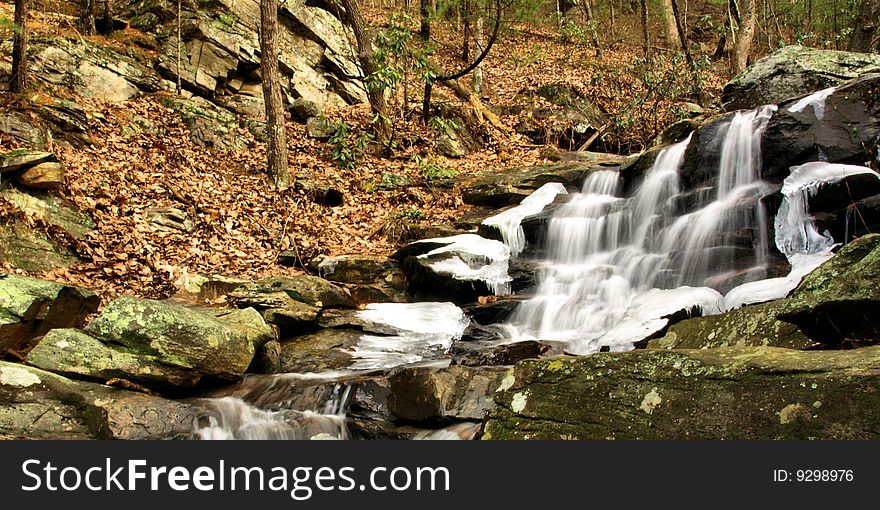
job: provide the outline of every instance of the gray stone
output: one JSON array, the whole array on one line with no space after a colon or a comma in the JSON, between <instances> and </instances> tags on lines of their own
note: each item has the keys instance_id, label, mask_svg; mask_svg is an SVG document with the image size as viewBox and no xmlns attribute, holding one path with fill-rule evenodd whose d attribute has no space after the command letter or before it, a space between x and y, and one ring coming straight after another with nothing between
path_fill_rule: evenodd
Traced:
<instances>
[{"instance_id":1,"label":"gray stone","mask_svg":"<svg viewBox=\"0 0 880 510\"><path fill-rule=\"evenodd\" d=\"M0 357L9 349L20 350L32 346L32 340L55 328L81 327L86 317L96 311L100 303L100 298L94 293L86 289L54 282L11 274L0 273Z\"/></svg>"},{"instance_id":2,"label":"gray stone","mask_svg":"<svg viewBox=\"0 0 880 510\"><path fill-rule=\"evenodd\" d=\"M847 80L867 74L880 72L880 55L816 49L799 46L786 46L757 61L739 74L725 86L722 95L722 101L728 111L753 108L766 104L780 103L788 99L808 94L814 91L841 84Z\"/></svg>"},{"instance_id":3,"label":"gray stone","mask_svg":"<svg viewBox=\"0 0 880 510\"><path fill-rule=\"evenodd\" d=\"M493 395L497 404L484 426L483 439L877 439L876 417L879 402L880 346L845 351L805 351L768 347L727 347L716 349L667 351L639 350L623 353L601 353L589 356L522 361L501 384L501 390Z\"/></svg>"}]
</instances>

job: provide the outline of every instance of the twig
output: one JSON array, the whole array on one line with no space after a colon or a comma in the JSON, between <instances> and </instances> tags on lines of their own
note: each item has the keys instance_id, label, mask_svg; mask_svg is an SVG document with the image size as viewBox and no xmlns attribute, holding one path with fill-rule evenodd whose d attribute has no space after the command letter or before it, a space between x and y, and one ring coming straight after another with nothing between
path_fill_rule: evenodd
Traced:
<instances>
[{"instance_id":1,"label":"twig","mask_svg":"<svg viewBox=\"0 0 880 510\"><path fill-rule=\"evenodd\" d=\"M578 148L578 151L585 151L600 136L612 125L612 122L608 122L602 126L583 144Z\"/></svg>"}]
</instances>

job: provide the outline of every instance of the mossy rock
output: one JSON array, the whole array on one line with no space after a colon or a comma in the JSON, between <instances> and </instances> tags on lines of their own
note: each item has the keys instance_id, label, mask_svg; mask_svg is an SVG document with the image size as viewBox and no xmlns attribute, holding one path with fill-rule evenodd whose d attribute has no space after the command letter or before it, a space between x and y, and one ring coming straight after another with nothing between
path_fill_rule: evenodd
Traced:
<instances>
[{"instance_id":1,"label":"mossy rock","mask_svg":"<svg viewBox=\"0 0 880 510\"><path fill-rule=\"evenodd\" d=\"M768 347L728 347L716 349L667 351L646 350L575 357L523 361L517 364L512 374L503 380L494 398L497 404L484 426L483 439L877 439L880 435L876 425L880 406L880 345L863 349L839 351L805 351Z\"/></svg>"},{"instance_id":2,"label":"mossy rock","mask_svg":"<svg viewBox=\"0 0 880 510\"><path fill-rule=\"evenodd\" d=\"M148 356L160 363L194 371L211 379L236 380L248 369L255 352L254 339L261 337L259 332L234 320L223 320L198 310L165 302L123 297L111 302L86 328L86 332L102 341L141 356Z\"/></svg>"}]
</instances>

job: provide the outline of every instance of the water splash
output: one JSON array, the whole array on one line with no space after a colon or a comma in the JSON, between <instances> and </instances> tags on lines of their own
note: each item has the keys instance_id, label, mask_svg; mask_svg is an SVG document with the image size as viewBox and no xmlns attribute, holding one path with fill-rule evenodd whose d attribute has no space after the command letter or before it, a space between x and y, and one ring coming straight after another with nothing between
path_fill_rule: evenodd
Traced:
<instances>
[{"instance_id":1,"label":"water splash","mask_svg":"<svg viewBox=\"0 0 880 510\"><path fill-rule=\"evenodd\" d=\"M554 182L543 185L526 198L517 206L484 220L482 224L498 228L506 245L510 248L511 256L518 256L524 250L526 242L525 235L522 228L522 222L526 217L540 213L546 206L553 202L558 195L567 193L565 186Z\"/></svg>"}]
</instances>

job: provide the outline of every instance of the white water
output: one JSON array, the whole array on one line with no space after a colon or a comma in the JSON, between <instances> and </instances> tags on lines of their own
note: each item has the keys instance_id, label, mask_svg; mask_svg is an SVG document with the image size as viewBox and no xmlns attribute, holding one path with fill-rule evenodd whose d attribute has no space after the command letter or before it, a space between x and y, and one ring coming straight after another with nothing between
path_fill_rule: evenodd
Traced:
<instances>
[{"instance_id":1,"label":"white water","mask_svg":"<svg viewBox=\"0 0 880 510\"><path fill-rule=\"evenodd\" d=\"M784 181L782 191L783 201L774 220L775 243L780 252L786 256L791 266L791 271L787 276L748 283L731 290L725 297L720 308L726 310L749 304L764 302L784 297L794 290L803 278L822 263L832 257L832 250L837 244L828 231L820 234L809 211L809 199L822 187L856 175L869 174L880 179L879 175L868 167L820 162L811 162L791 169L791 173Z\"/></svg>"},{"instance_id":2,"label":"white water","mask_svg":"<svg viewBox=\"0 0 880 510\"><path fill-rule=\"evenodd\" d=\"M374 370L414 363L427 359L439 357L446 353L454 341L460 338L470 321L459 307L451 303L419 302L421 303L377 303L368 305L366 309L357 313L362 320L381 324L393 330L395 334L386 336L372 335L362 335L352 354L357 360L348 370Z\"/></svg>"},{"instance_id":3,"label":"white water","mask_svg":"<svg viewBox=\"0 0 880 510\"><path fill-rule=\"evenodd\" d=\"M289 440L316 439L347 439L347 428L345 422L345 411L352 387L339 385L335 390L332 397L318 410L296 410L292 409L268 410L259 409L239 398L233 397L225 397L208 401L209 411L212 411L207 424L194 431L197 438L205 440L220 440L239 439L262 440L280 439Z\"/></svg>"},{"instance_id":4,"label":"white water","mask_svg":"<svg viewBox=\"0 0 880 510\"><path fill-rule=\"evenodd\" d=\"M752 281L765 277L768 253L766 215L761 199L773 190L760 179L760 136L775 107L770 105L753 111L736 113L723 131L719 167L714 193L698 192L689 198L680 191L678 175L690 138L663 150L632 197L621 197L619 175L612 171L596 171L587 178L582 191L556 210L548 226L547 259L542 264L534 297L522 303L504 328L511 340L535 339L567 342L567 351L580 354L595 352L604 347L619 351L632 348L632 343L663 330L668 324L668 317L680 312L703 314L719 312L723 297L716 289L731 286L730 282ZM690 200L692 209L682 215L678 212L682 200Z\"/></svg>"},{"instance_id":5,"label":"white water","mask_svg":"<svg viewBox=\"0 0 880 510\"><path fill-rule=\"evenodd\" d=\"M418 242L441 244L444 245L417 257L423 259L438 255L447 254L447 257L430 264L430 268L438 274L466 281L483 281L494 294L506 294L510 292L509 284L512 280L508 274L508 267L511 251L505 244L499 241L486 239L476 234L462 234L450 237L427 239Z\"/></svg>"},{"instance_id":6,"label":"white water","mask_svg":"<svg viewBox=\"0 0 880 510\"><path fill-rule=\"evenodd\" d=\"M482 221L482 224L497 227L501 234L505 244L510 248L511 256L517 256L525 249L526 239L521 224L526 217L540 213L549 204L560 194L567 194L566 186L555 182L545 184L523 200L519 205Z\"/></svg>"}]
</instances>

